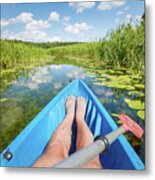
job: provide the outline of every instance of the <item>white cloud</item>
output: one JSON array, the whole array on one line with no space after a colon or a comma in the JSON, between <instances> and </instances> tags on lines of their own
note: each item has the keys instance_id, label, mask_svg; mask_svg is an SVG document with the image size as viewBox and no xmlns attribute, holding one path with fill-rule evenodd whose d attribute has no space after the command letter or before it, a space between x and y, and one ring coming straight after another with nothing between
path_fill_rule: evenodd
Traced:
<instances>
[{"instance_id":1,"label":"white cloud","mask_svg":"<svg viewBox=\"0 0 155 180\"><path fill-rule=\"evenodd\" d=\"M127 2L121 1L116 2L112 1L108 1L110 2L102 2L98 5L98 9L102 11L107 10L111 10L120 6L122 6Z\"/></svg>"},{"instance_id":2,"label":"white cloud","mask_svg":"<svg viewBox=\"0 0 155 180\"><path fill-rule=\"evenodd\" d=\"M7 30L2 30L1 33L1 39L15 39L13 38L14 34L14 33Z\"/></svg>"},{"instance_id":3,"label":"white cloud","mask_svg":"<svg viewBox=\"0 0 155 180\"><path fill-rule=\"evenodd\" d=\"M118 11L116 14L118 16L125 14L125 11L128 11L129 7L130 6L126 6L123 10Z\"/></svg>"},{"instance_id":4,"label":"white cloud","mask_svg":"<svg viewBox=\"0 0 155 180\"><path fill-rule=\"evenodd\" d=\"M9 22L6 20L2 19L1 22L1 27L4 27L9 25Z\"/></svg>"},{"instance_id":5,"label":"white cloud","mask_svg":"<svg viewBox=\"0 0 155 180\"><path fill-rule=\"evenodd\" d=\"M40 42L44 42L47 37L47 34L44 32L36 30L32 30L34 31L26 31L18 33L16 38L18 39L18 38L25 41L29 41Z\"/></svg>"},{"instance_id":6,"label":"white cloud","mask_svg":"<svg viewBox=\"0 0 155 180\"><path fill-rule=\"evenodd\" d=\"M1 22L3 25L3 27L7 26L11 24L19 24L19 23L23 25L24 26L24 30L17 33L2 29L2 33L1 38L4 39L14 39L26 41L41 42L51 41L56 40L60 40L60 38L56 37L50 37L44 32L41 30L49 28L50 26L49 22L46 20L37 20L33 18L33 14L31 13L24 12L13 18L12 18L5 20L1 21Z\"/></svg>"},{"instance_id":7,"label":"white cloud","mask_svg":"<svg viewBox=\"0 0 155 180\"><path fill-rule=\"evenodd\" d=\"M24 25L26 30L34 30L45 29L50 27L50 23L49 25L48 21L38 20L33 19L33 14L31 13L24 12L14 18L12 18L5 20L1 20L2 27L4 27L12 24L16 24L20 23Z\"/></svg>"},{"instance_id":8,"label":"white cloud","mask_svg":"<svg viewBox=\"0 0 155 180\"><path fill-rule=\"evenodd\" d=\"M142 20L142 19L141 15L136 15L128 14L123 18L125 19L119 18L121 17L117 18L119 17L115 18L114 22L115 20L115 23L120 24L128 24L129 23L133 26L131 27L136 27L136 25L140 23Z\"/></svg>"},{"instance_id":9,"label":"white cloud","mask_svg":"<svg viewBox=\"0 0 155 180\"><path fill-rule=\"evenodd\" d=\"M49 40L49 42L55 42L62 41L62 38L59 36L53 36L55 37L50 37Z\"/></svg>"},{"instance_id":10,"label":"white cloud","mask_svg":"<svg viewBox=\"0 0 155 180\"><path fill-rule=\"evenodd\" d=\"M69 24L69 25L65 27L65 31L73 34L79 34L83 31L85 31L93 28L93 27L88 25L84 22L82 23Z\"/></svg>"},{"instance_id":11,"label":"white cloud","mask_svg":"<svg viewBox=\"0 0 155 180\"><path fill-rule=\"evenodd\" d=\"M49 28L50 26L49 22L45 20L37 20L33 18L33 14L29 13L24 13L26 12L20 14L20 15L15 18L17 23L19 22L24 24L25 25L25 29L28 31L40 31L40 30Z\"/></svg>"},{"instance_id":12,"label":"white cloud","mask_svg":"<svg viewBox=\"0 0 155 180\"><path fill-rule=\"evenodd\" d=\"M27 31L23 31L18 33L11 32L7 30L3 31L2 31L1 35L1 39L8 39L13 40L13 39L25 41L36 42L50 42L61 41L62 39L61 37L57 36L52 37L47 34L47 33L37 30L29 31L31 30Z\"/></svg>"},{"instance_id":13,"label":"white cloud","mask_svg":"<svg viewBox=\"0 0 155 180\"><path fill-rule=\"evenodd\" d=\"M58 22L60 18L60 17L59 13L55 12L51 12L49 16L49 20L51 21L55 21Z\"/></svg>"},{"instance_id":14,"label":"white cloud","mask_svg":"<svg viewBox=\"0 0 155 180\"><path fill-rule=\"evenodd\" d=\"M17 21L17 23L20 22L25 24L31 22L33 19L33 14L31 13L24 12L19 15L15 17L17 18L14 19L15 24Z\"/></svg>"},{"instance_id":15,"label":"white cloud","mask_svg":"<svg viewBox=\"0 0 155 180\"><path fill-rule=\"evenodd\" d=\"M70 16L65 16L63 19L64 22L69 22L70 20Z\"/></svg>"},{"instance_id":16,"label":"white cloud","mask_svg":"<svg viewBox=\"0 0 155 180\"><path fill-rule=\"evenodd\" d=\"M12 32L8 31L3 31L2 34L2 39L14 39L26 41L33 41L38 42L42 40L46 37L46 33L39 31L24 31L17 33Z\"/></svg>"},{"instance_id":17,"label":"white cloud","mask_svg":"<svg viewBox=\"0 0 155 180\"><path fill-rule=\"evenodd\" d=\"M69 16L64 16L61 20L64 26L67 26L69 24L71 17Z\"/></svg>"},{"instance_id":18,"label":"white cloud","mask_svg":"<svg viewBox=\"0 0 155 180\"><path fill-rule=\"evenodd\" d=\"M15 20L17 20L15 18L11 18L9 19L2 19L1 22L1 26L2 28L8 26L12 24L15 24Z\"/></svg>"},{"instance_id":19,"label":"white cloud","mask_svg":"<svg viewBox=\"0 0 155 180\"><path fill-rule=\"evenodd\" d=\"M46 29L50 27L50 23L49 25L48 21L38 20L33 20L28 23L26 25L25 29L28 30L32 31L33 30L39 30Z\"/></svg>"},{"instance_id":20,"label":"white cloud","mask_svg":"<svg viewBox=\"0 0 155 180\"><path fill-rule=\"evenodd\" d=\"M90 9L95 6L95 2L71 2L70 1L69 6L76 10L76 13L83 13L84 10L89 9Z\"/></svg>"},{"instance_id":21,"label":"white cloud","mask_svg":"<svg viewBox=\"0 0 155 180\"><path fill-rule=\"evenodd\" d=\"M118 11L116 15L119 16L124 14L124 12L122 11Z\"/></svg>"},{"instance_id":22,"label":"white cloud","mask_svg":"<svg viewBox=\"0 0 155 180\"><path fill-rule=\"evenodd\" d=\"M13 24L23 23L24 24L31 22L33 19L33 14L24 12L14 18L11 18L6 20L6 19L1 20L1 26L3 27Z\"/></svg>"}]
</instances>

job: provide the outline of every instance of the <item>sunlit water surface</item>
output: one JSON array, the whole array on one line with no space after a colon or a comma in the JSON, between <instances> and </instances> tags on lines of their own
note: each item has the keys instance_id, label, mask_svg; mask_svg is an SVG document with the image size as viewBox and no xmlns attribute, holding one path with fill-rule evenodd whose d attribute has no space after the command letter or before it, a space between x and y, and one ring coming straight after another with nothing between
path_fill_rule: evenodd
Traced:
<instances>
[{"instance_id":1,"label":"sunlit water surface","mask_svg":"<svg viewBox=\"0 0 155 180\"><path fill-rule=\"evenodd\" d=\"M9 82L9 86L2 88L1 93L1 135L2 145L1 152L18 134L37 114L54 96L72 80L76 78L82 79L92 90L97 96L106 109L110 113L117 124L120 125L120 122L117 117L117 114L123 113L127 114L132 118L139 124L144 128L144 103L144 89L143 84L140 84L141 77L136 75L130 75L130 73L123 69L115 70L89 69L83 69L83 68L71 65L49 65L40 67L29 70L26 71ZM130 134L125 135L141 158L144 162L144 137L142 140L138 140ZM134 108L134 103L139 103L137 104L138 108ZM7 79L7 76L4 77Z\"/></svg>"}]
</instances>

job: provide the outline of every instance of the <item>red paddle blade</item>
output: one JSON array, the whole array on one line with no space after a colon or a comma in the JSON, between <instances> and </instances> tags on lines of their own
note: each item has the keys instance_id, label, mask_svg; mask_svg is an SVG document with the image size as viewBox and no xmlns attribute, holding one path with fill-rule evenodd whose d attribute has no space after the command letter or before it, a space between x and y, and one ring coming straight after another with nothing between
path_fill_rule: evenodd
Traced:
<instances>
[{"instance_id":1,"label":"red paddle blade","mask_svg":"<svg viewBox=\"0 0 155 180\"><path fill-rule=\"evenodd\" d=\"M123 124L123 128L124 126L125 131L129 131L133 133L136 137L140 139L142 136L144 132L144 130L133 120L128 116L124 114L122 114L118 115L118 116L122 122Z\"/></svg>"}]
</instances>

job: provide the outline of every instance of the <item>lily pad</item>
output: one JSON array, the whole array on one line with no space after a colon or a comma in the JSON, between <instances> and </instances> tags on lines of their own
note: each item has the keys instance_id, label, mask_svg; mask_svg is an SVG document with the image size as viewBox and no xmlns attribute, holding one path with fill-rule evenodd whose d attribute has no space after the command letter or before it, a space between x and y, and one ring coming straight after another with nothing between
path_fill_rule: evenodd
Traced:
<instances>
[{"instance_id":1,"label":"lily pad","mask_svg":"<svg viewBox=\"0 0 155 180\"><path fill-rule=\"evenodd\" d=\"M104 81L108 79L105 77L98 77L93 80L95 81Z\"/></svg>"},{"instance_id":2,"label":"lily pad","mask_svg":"<svg viewBox=\"0 0 155 180\"><path fill-rule=\"evenodd\" d=\"M119 120L118 119L117 124L121 125L123 123L121 122L123 121Z\"/></svg>"},{"instance_id":3,"label":"lily pad","mask_svg":"<svg viewBox=\"0 0 155 180\"><path fill-rule=\"evenodd\" d=\"M144 89L144 84L135 84L134 86L137 88L142 89Z\"/></svg>"},{"instance_id":4,"label":"lily pad","mask_svg":"<svg viewBox=\"0 0 155 180\"><path fill-rule=\"evenodd\" d=\"M112 81L108 82L103 82L104 86L116 88L121 89L132 90L136 89L131 85L127 84L120 81L121 82L117 81Z\"/></svg>"},{"instance_id":5,"label":"lily pad","mask_svg":"<svg viewBox=\"0 0 155 180\"><path fill-rule=\"evenodd\" d=\"M139 100L135 100L127 99L126 97L125 101L128 105L130 108L134 109L143 110L144 108L144 103Z\"/></svg>"},{"instance_id":6,"label":"lily pad","mask_svg":"<svg viewBox=\"0 0 155 180\"><path fill-rule=\"evenodd\" d=\"M130 90L135 90L135 87L131 84L132 78L130 76L126 75L121 75L117 76L119 75L106 74L102 74L102 77L99 77L95 79L94 85L99 86L105 86L113 88L121 89Z\"/></svg>"},{"instance_id":7,"label":"lily pad","mask_svg":"<svg viewBox=\"0 0 155 180\"><path fill-rule=\"evenodd\" d=\"M115 71L115 74L119 75L123 75L125 73L122 71Z\"/></svg>"},{"instance_id":8,"label":"lily pad","mask_svg":"<svg viewBox=\"0 0 155 180\"><path fill-rule=\"evenodd\" d=\"M94 77L96 74L93 72L86 70L85 73L86 71L87 75L90 75L88 76Z\"/></svg>"},{"instance_id":9,"label":"lily pad","mask_svg":"<svg viewBox=\"0 0 155 180\"><path fill-rule=\"evenodd\" d=\"M105 82L94 82L94 85L99 86L105 86Z\"/></svg>"},{"instance_id":10,"label":"lily pad","mask_svg":"<svg viewBox=\"0 0 155 180\"><path fill-rule=\"evenodd\" d=\"M133 147L138 146L140 146L142 142L136 138L131 136L132 135L126 134L125 135L126 139L131 143Z\"/></svg>"},{"instance_id":11,"label":"lily pad","mask_svg":"<svg viewBox=\"0 0 155 180\"><path fill-rule=\"evenodd\" d=\"M140 118L144 120L144 116L145 112L141 110L137 112L137 114Z\"/></svg>"},{"instance_id":12,"label":"lily pad","mask_svg":"<svg viewBox=\"0 0 155 180\"><path fill-rule=\"evenodd\" d=\"M126 139L130 142L132 141L132 136L130 134L126 134L124 135Z\"/></svg>"},{"instance_id":13,"label":"lily pad","mask_svg":"<svg viewBox=\"0 0 155 180\"><path fill-rule=\"evenodd\" d=\"M118 114L114 113L111 113L111 116L116 117L118 117Z\"/></svg>"},{"instance_id":14,"label":"lily pad","mask_svg":"<svg viewBox=\"0 0 155 180\"><path fill-rule=\"evenodd\" d=\"M131 95L144 96L144 93L139 91L130 91L129 90L128 95L133 96Z\"/></svg>"},{"instance_id":15,"label":"lily pad","mask_svg":"<svg viewBox=\"0 0 155 180\"><path fill-rule=\"evenodd\" d=\"M8 100L6 99L8 98L1 98L0 101L0 103L2 103Z\"/></svg>"},{"instance_id":16,"label":"lily pad","mask_svg":"<svg viewBox=\"0 0 155 180\"><path fill-rule=\"evenodd\" d=\"M104 72L108 74L115 74L117 72L114 70L109 69L104 71Z\"/></svg>"},{"instance_id":17,"label":"lily pad","mask_svg":"<svg viewBox=\"0 0 155 180\"><path fill-rule=\"evenodd\" d=\"M142 145L141 144L141 141L136 139L133 139L131 143L133 147L138 146Z\"/></svg>"},{"instance_id":18,"label":"lily pad","mask_svg":"<svg viewBox=\"0 0 155 180\"><path fill-rule=\"evenodd\" d=\"M117 103L117 101L118 100L114 99L114 103Z\"/></svg>"},{"instance_id":19,"label":"lily pad","mask_svg":"<svg viewBox=\"0 0 155 180\"><path fill-rule=\"evenodd\" d=\"M143 77L139 74L136 74L129 76L133 78L133 79L137 79L138 80L142 78Z\"/></svg>"}]
</instances>

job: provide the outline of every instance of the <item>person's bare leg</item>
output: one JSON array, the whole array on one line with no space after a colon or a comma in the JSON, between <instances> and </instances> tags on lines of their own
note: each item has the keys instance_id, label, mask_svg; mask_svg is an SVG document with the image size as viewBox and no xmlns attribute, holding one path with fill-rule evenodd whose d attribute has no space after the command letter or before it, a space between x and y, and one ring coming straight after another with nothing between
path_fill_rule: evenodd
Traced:
<instances>
[{"instance_id":1,"label":"person's bare leg","mask_svg":"<svg viewBox=\"0 0 155 180\"><path fill-rule=\"evenodd\" d=\"M44 153L43 154L33 165L32 167L51 167L55 164L64 159L67 157L68 157L68 153L71 145L71 133L72 124L74 119L75 107L75 97L71 96L67 99L66 104L66 115L64 119L60 125L58 127L51 138Z\"/></svg>"},{"instance_id":2,"label":"person's bare leg","mask_svg":"<svg viewBox=\"0 0 155 180\"><path fill-rule=\"evenodd\" d=\"M94 139L92 134L87 125L84 119L86 110L86 102L84 98L82 97L78 97L77 100L76 118L77 128L77 134L76 149L79 150L82 148L86 147L87 146L92 143ZM84 168L102 168L102 167L99 160L99 156L96 157L92 160L86 164L85 163Z\"/></svg>"}]
</instances>

